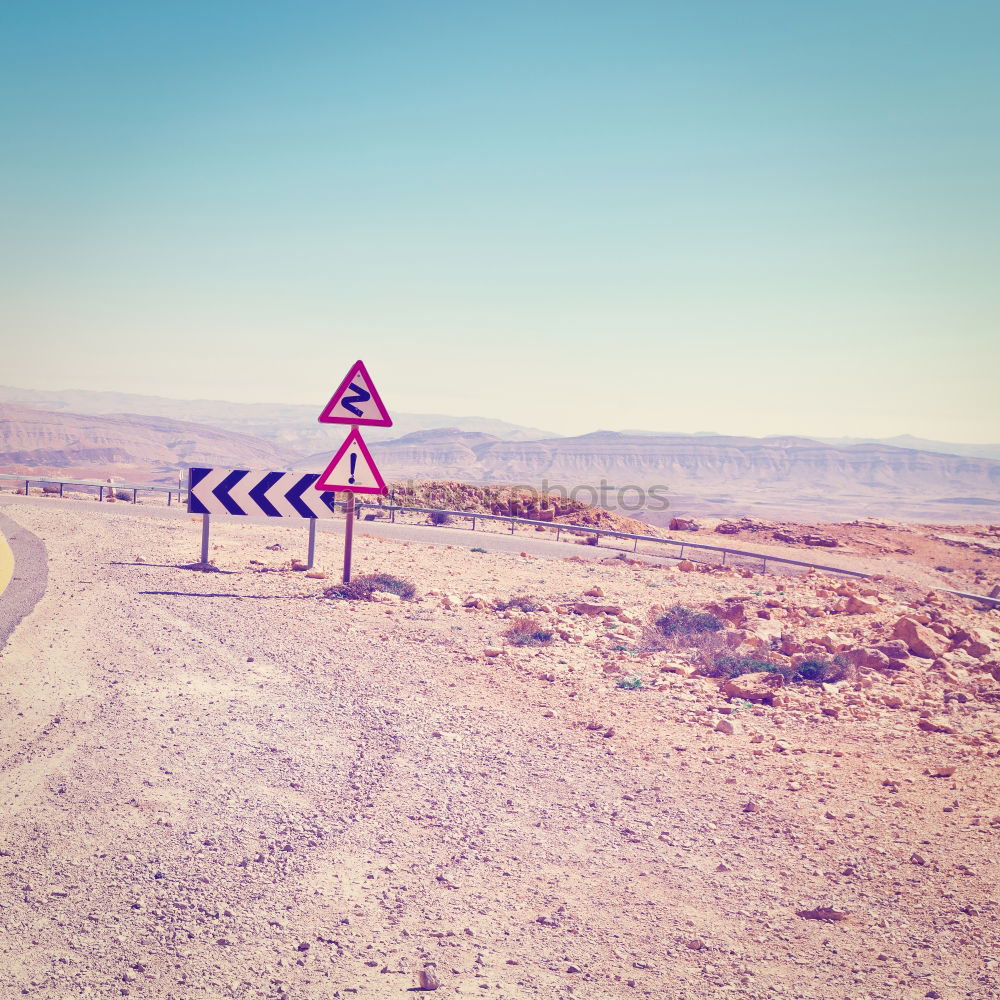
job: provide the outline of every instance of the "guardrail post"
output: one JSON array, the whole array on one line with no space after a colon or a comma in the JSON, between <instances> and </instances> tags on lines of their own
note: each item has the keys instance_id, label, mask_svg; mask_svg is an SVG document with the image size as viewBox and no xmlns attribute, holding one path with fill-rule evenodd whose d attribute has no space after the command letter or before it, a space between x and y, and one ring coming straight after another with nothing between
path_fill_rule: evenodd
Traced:
<instances>
[{"instance_id":1,"label":"guardrail post","mask_svg":"<svg viewBox=\"0 0 1000 1000\"><path fill-rule=\"evenodd\" d=\"M511 519L510 523L511 527L511 534L513 535L515 532L515 524L514 519Z\"/></svg>"},{"instance_id":2,"label":"guardrail post","mask_svg":"<svg viewBox=\"0 0 1000 1000\"><path fill-rule=\"evenodd\" d=\"M59 487L59 493L61 499L64 495L63 491L64 487L64 483L60 482Z\"/></svg>"},{"instance_id":3,"label":"guardrail post","mask_svg":"<svg viewBox=\"0 0 1000 1000\"><path fill-rule=\"evenodd\" d=\"M472 524L471 525L471 530L474 532L476 529L476 518L474 514L471 519Z\"/></svg>"},{"instance_id":4,"label":"guardrail post","mask_svg":"<svg viewBox=\"0 0 1000 1000\"><path fill-rule=\"evenodd\" d=\"M683 559L684 555L684 546L682 543L680 550L679 559Z\"/></svg>"},{"instance_id":5,"label":"guardrail post","mask_svg":"<svg viewBox=\"0 0 1000 1000\"><path fill-rule=\"evenodd\" d=\"M104 488L103 486L99 486L99 502L103 502L103 496Z\"/></svg>"},{"instance_id":6,"label":"guardrail post","mask_svg":"<svg viewBox=\"0 0 1000 1000\"><path fill-rule=\"evenodd\" d=\"M29 480L25 480L25 496L29 496Z\"/></svg>"},{"instance_id":7,"label":"guardrail post","mask_svg":"<svg viewBox=\"0 0 1000 1000\"><path fill-rule=\"evenodd\" d=\"M766 574L767 568L767 559L763 557L762 562L762 572Z\"/></svg>"},{"instance_id":8,"label":"guardrail post","mask_svg":"<svg viewBox=\"0 0 1000 1000\"><path fill-rule=\"evenodd\" d=\"M133 489L133 504L137 503L137 489Z\"/></svg>"}]
</instances>

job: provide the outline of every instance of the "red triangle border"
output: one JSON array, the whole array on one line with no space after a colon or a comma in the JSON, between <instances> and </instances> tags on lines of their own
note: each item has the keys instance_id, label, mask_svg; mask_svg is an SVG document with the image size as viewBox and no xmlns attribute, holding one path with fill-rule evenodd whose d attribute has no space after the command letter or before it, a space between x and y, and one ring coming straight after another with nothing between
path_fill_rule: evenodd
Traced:
<instances>
[{"instance_id":1,"label":"red triangle border","mask_svg":"<svg viewBox=\"0 0 1000 1000\"><path fill-rule=\"evenodd\" d=\"M314 484L315 489L326 492L340 492L364 494L386 495L389 491L371 454L358 429L354 427L325 470ZM378 484L376 487L362 487L345 484L332 484L327 482L327 477L332 473L352 444L362 453Z\"/></svg>"},{"instance_id":2,"label":"red triangle border","mask_svg":"<svg viewBox=\"0 0 1000 1000\"><path fill-rule=\"evenodd\" d=\"M372 426L392 426L392 420L363 362L359 359L354 364L326 405L317 420L322 423L344 424ZM364 380L370 391L372 398L384 417L380 419L331 416L331 412L350 384L359 373L363 376Z\"/></svg>"}]
</instances>

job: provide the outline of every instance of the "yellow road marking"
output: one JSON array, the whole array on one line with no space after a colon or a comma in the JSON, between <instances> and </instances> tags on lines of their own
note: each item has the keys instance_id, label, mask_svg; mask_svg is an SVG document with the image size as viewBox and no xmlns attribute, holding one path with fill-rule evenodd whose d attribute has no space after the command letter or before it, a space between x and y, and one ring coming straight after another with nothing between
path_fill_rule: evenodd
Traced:
<instances>
[{"instance_id":1,"label":"yellow road marking","mask_svg":"<svg viewBox=\"0 0 1000 1000\"><path fill-rule=\"evenodd\" d=\"M0 595L4 591L10 582L13 575L14 563L14 559L13 554L1 530L0 533Z\"/></svg>"}]
</instances>

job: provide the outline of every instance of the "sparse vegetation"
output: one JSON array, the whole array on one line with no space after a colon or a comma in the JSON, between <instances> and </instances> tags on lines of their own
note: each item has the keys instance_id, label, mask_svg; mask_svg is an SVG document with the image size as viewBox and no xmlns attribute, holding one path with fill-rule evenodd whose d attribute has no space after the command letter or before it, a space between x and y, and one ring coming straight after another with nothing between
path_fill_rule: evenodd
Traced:
<instances>
[{"instance_id":1,"label":"sparse vegetation","mask_svg":"<svg viewBox=\"0 0 1000 1000\"><path fill-rule=\"evenodd\" d=\"M488 551L484 548L480 547L473 547L470 551L474 553L482 553L484 554Z\"/></svg>"},{"instance_id":2,"label":"sparse vegetation","mask_svg":"<svg viewBox=\"0 0 1000 1000\"><path fill-rule=\"evenodd\" d=\"M537 611L541 604L533 597L526 595L520 595L512 597L505 601L498 602L496 606L498 610L502 611L511 610L517 610L526 613L531 613Z\"/></svg>"},{"instance_id":3,"label":"sparse vegetation","mask_svg":"<svg viewBox=\"0 0 1000 1000\"><path fill-rule=\"evenodd\" d=\"M643 685L641 678L637 677L633 677L629 678L620 678L616 683L617 688L625 690L637 690L642 689Z\"/></svg>"},{"instance_id":4,"label":"sparse vegetation","mask_svg":"<svg viewBox=\"0 0 1000 1000\"><path fill-rule=\"evenodd\" d=\"M669 638L719 632L723 627L723 621L716 616L706 612L697 612L680 605L674 605L655 624L663 635Z\"/></svg>"},{"instance_id":5,"label":"sparse vegetation","mask_svg":"<svg viewBox=\"0 0 1000 1000\"><path fill-rule=\"evenodd\" d=\"M554 632L540 627L538 623L532 619L526 618L515 622L505 631L504 635L508 642L515 646L536 645L548 645L554 639Z\"/></svg>"},{"instance_id":6,"label":"sparse vegetation","mask_svg":"<svg viewBox=\"0 0 1000 1000\"><path fill-rule=\"evenodd\" d=\"M437 510L430 513L429 518L432 524L438 526L444 526L452 523L452 517L447 511Z\"/></svg>"},{"instance_id":7,"label":"sparse vegetation","mask_svg":"<svg viewBox=\"0 0 1000 1000\"><path fill-rule=\"evenodd\" d=\"M816 683L831 683L844 679L849 673L850 663L839 655L831 660L820 658L806 660L794 667L777 664L753 655L719 654L714 657L710 664L703 665L701 673L706 676L730 679L750 673L776 673L781 675L787 683L811 682Z\"/></svg>"},{"instance_id":8,"label":"sparse vegetation","mask_svg":"<svg viewBox=\"0 0 1000 1000\"><path fill-rule=\"evenodd\" d=\"M376 592L392 593L404 600L411 600L416 592L415 586L409 581L384 573L364 574L357 576L348 584L338 584L324 589L324 597L331 599L358 600L371 600Z\"/></svg>"}]
</instances>

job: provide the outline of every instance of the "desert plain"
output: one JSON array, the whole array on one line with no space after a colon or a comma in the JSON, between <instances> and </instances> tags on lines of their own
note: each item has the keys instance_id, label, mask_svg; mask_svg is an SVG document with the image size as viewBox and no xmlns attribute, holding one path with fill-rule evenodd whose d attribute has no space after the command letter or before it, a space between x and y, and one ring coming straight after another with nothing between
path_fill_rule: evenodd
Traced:
<instances>
[{"instance_id":1,"label":"desert plain","mask_svg":"<svg viewBox=\"0 0 1000 1000\"><path fill-rule=\"evenodd\" d=\"M214 573L193 569L201 524L186 515L153 517L127 506L8 496L0 504L8 532L44 545L45 591L0 652L0 998L389 998L423 992L439 996L600 1000L619 997L847 1000L989 999L1000 993L1000 779L1000 619L983 605L951 595L921 541L906 558L859 550L852 564L877 576L865 581L812 571L795 576L633 559L627 553L525 540L523 554L447 527L397 538L358 531L354 571L393 573L416 586L412 601L377 592L373 601L326 599L341 558L337 531L320 532L318 576L291 569L304 529L218 520L212 530ZM719 617L718 648L788 664L837 656L848 665L839 681L755 685L700 675L701 645L662 638L654 623L677 605ZM996 584L996 554L973 533L963 534L963 586ZM544 639L518 646L509 631L526 619Z\"/></svg>"}]
</instances>

